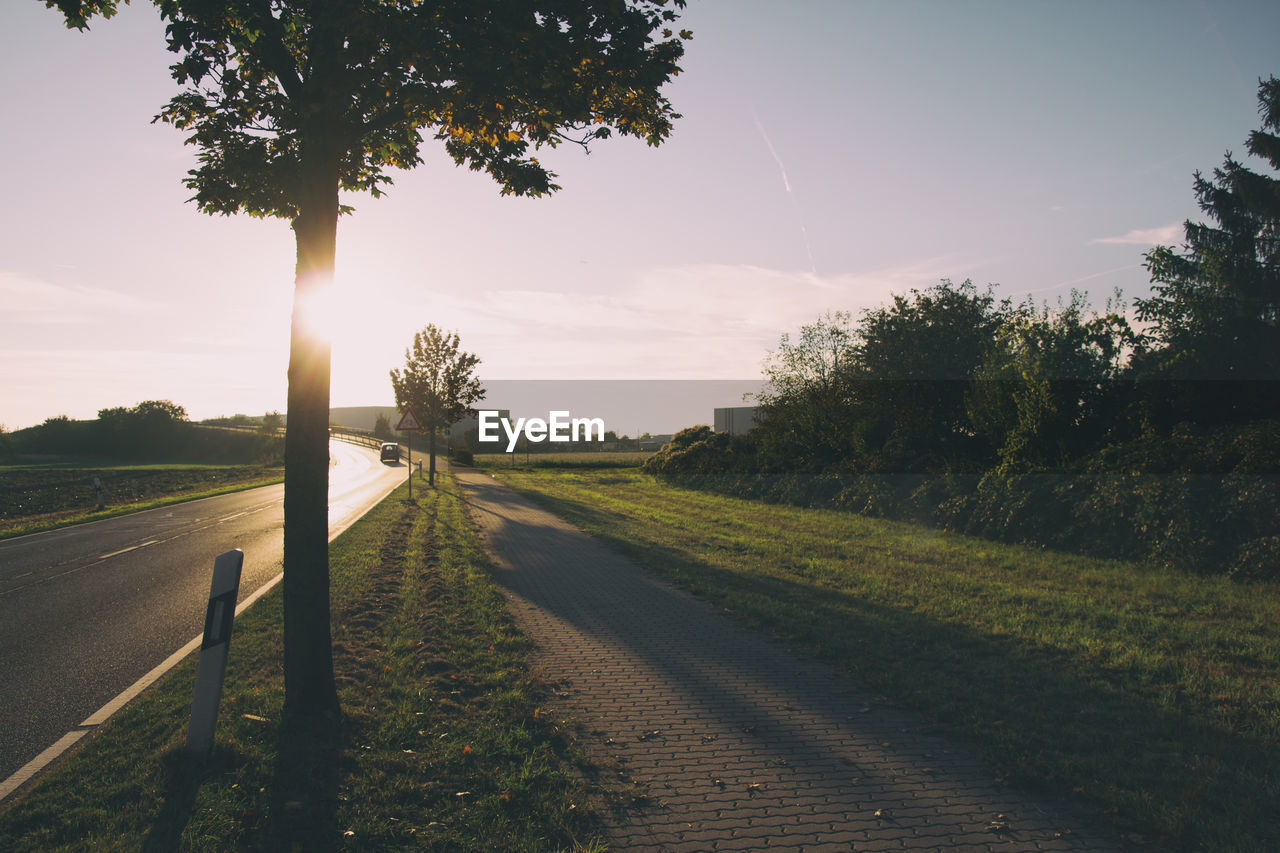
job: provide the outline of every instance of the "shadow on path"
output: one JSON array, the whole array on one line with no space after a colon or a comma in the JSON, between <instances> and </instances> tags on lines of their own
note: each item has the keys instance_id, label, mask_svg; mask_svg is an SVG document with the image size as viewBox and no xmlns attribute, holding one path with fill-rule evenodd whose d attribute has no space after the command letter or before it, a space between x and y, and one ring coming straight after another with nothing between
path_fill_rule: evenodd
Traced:
<instances>
[{"instance_id":1,"label":"shadow on path","mask_svg":"<svg viewBox=\"0 0 1280 853\"><path fill-rule=\"evenodd\" d=\"M608 839L613 850L639 850L753 837L799 845L880 845L897 849L940 849L954 845L1048 845L1061 850L1122 850L1111 836L1081 826L1051 805L1002 788L989 764L973 750L940 737L930 720L884 706L875 696L828 666L797 658L764 635L718 613L709 603L676 588L488 476L456 472L476 521L485 533L498 582L508 591L516 617L538 646L540 669L562 686L567 703L615 760L620 760L662 805L613 828ZM831 630L857 639L901 629L902 615L866 602L854 610L835 592L793 589L784 581L719 577L717 584L748 583L742 594L780 606L812 608L809 620L818 635ZM947 656L942 665L961 665L967 649L984 640L953 627L919 624L917 618L906 633L934 636ZM569 518L598 512L579 504ZM1063 676L1058 670L1037 674L1037 680Z\"/></svg>"}]
</instances>

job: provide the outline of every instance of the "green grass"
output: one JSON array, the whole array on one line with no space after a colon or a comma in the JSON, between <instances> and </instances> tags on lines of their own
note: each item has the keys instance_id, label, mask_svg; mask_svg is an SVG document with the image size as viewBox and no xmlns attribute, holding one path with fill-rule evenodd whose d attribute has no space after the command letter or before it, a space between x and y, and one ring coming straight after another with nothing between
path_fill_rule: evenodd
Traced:
<instances>
[{"instance_id":1,"label":"green grass","mask_svg":"<svg viewBox=\"0 0 1280 853\"><path fill-rule=\"evenodd\" d=\"M193 465L161 464L90 467L56 464L39 466L12 466L0 468L0 538L12 537L82 522L102 519L165 505L282 482L284 469L278 466L246 465ZM96 476L102 484L104 510L97 510L96 490L92 482Z\"/></svg>"},{"instance_id":2,"label":"green grass","mask_svg":"<svg viewBox=\"0 0 1280 853\"><path fill-rule=\"evenodd\" d=\"M193 658L107 723L86 745L0 816L0 849L8 851L151 850L551 850L593 846L592 815L603 797L576 762L568 724L543 710L544 692L526 669L527 642L511 624L452 478L441 476L440 488L415 490L416 503L397 491L331 545L335 666L344 716L340 732L282 727L281 606L279 587L236 621L213 755L201 766L182 756L194 674Z\"/></svg>"},{"instance_id":3,"label":"green grass","mask_svg":"<svg viewBox=\"0 0 1280 853\"><path fill-rule=\"evenodd\" d=\"M476 453L474 459L477 467L540 467L563 468L635 468L653 454L649 451L555 452L536 452L527 454L521 451L511 453Z\"/></svg>"},{"instance_id":4,"label":"green grass","mask_svg":"<svg viewBox=\"0 0 1280 853\"><path fill-rule=\"evenodd\" d=\"M1255 851L1280 848L1280 587L1149 571L1136 566L1017 547L844 513L760 503L668 486L636 471L494 467L489 471L612 546L747 623L769 631L800 652L835 663L897 705L922 710L955 736L979 742L1011 784L1066 798L1076 807L1172 849Z\"/></svg>"}]
</instances>

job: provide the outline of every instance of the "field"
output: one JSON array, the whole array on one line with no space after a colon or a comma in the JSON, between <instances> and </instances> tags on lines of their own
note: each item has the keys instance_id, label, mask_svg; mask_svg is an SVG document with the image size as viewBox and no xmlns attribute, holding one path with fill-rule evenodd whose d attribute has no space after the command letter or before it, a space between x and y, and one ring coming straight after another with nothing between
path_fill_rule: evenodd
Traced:
<instances>
[{"instance_id":1,"label":"field","mask_svg":"<svg viewBox=\"0 0 1280 853\"><path fill-rule=\"evenodd\" d=\"M635 470L493 466L492 473L602 540L750 625L769 631L803 654L833 662L898 705L925 711L946 732L981 744L1007 782L1054 795L1163 849L1255 851L1280 848L1280 743L1280 589L1275 585L1242 585L1223 579L1148 571L1138 566L1004 545L844 513L766 504L666 486Z\"/></svg>"},{"instance_id":2,"label":"field","mask_svg":"<svg viewBox=\"0 0 1280 853\"><path fill-rule=\"evenodd\" d=\"M277 466L150 465L115 467L17 466L0 468L0 538L20 535L67 524L104 518L174 502L208 496L282 481L283 469ZM101 482L104 509L98 510L95 477Z\"/></svg>"}]
</instances>

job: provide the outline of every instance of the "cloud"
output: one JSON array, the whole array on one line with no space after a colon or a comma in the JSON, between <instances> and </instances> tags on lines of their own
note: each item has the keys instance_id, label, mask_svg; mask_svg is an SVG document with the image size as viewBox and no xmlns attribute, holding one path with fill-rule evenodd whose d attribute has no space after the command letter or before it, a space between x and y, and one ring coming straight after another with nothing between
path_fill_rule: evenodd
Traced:
<instances>
[{"instance_id":1,"label":"cloud","mask_svg":"<svg viewBox=\"0 0 1280 853\"><path fill-rule=\"evenodd\" d=\"M1098 238L1091 240L1090 244L1147 245L1165 245L1174 244L1180 241L1183 235L1183 226L1180 222L1162 227L1147 229L1134 229L1121 236Z\"/></svg>"},{"instance_id":2,"label":"cloud","mask_svg":"<svg viewBox=\"0 0 1280 853\"><path fill-rule=\"evenodd\" d=\"M61 285L0 270L0 304L4 304L8 321L22 324L65 325L101 322L104 316L128 314L135 316L140 312L151 309L151 304L135 297L106 289L77 285Z\"/></svg>"},{"instance_id":3,"label":"cloud","mask_svg":"<svg viewBox=\"0 0 1280 853\"><path fill-rule=\"evenodd\" d=\"M765 354L776 347L783 332L794 332L830 310L859 311L884 303L892 294L931 286L957 268L954 260L941 258L841 275L825 275L747 265L711 264L659 267L638 271L602 292L565 292L515 288L433 295L434 316L448 316L447 327L460 329L466 347L482 354L488 375L523 378L735 378L757 374Z\"/></svg>"},{"instance_id":4,"label":"cloud","mask_svg":"<svg viewBox=\"0 0 1280 853\"><path fill-rule=\"evenodd\" d=\"M521 289L491 290L470 298L452 294L454 308L483 316L488 326L525 334L586 333L594 337L635 334L648 337L682 335L715 337L764 334L774 335L812 320L825 311L846 310L857 312L885 301L891 293L932 285L942 277L932 264L916 265L832 276L743 265L705 264L656 268L639 272L624 286L602 293L561 292Z\"/></svg>"}]
</instances>

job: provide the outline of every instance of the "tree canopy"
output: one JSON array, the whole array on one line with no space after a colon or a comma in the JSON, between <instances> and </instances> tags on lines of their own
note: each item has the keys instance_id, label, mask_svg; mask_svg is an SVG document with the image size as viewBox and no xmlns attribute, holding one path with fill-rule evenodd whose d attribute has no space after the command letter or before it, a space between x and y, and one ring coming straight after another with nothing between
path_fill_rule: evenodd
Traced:
<instances>
[{"instance_id":1,"label":"tree canopy","mask_svg":"<svg viewBox=\"0 0 1280 853\"><path fill-rule=\"evenodd\" d=\"M322 160L341 189L379 194L391 180L388 170L419 165L424 134L433 136L456 163L491 174L505 194L540 195L558 189L553 174L530 152L567 141L585 145L618 132L658 144L670 134L676 114L658 88L676 73L688 31L674 32L670 26L686 0L492 0L446 0L429 3L283 0L153 0L167 24L167 48L180 57L170 69L182 88L157 117L189 133L188 141L199 148L199 164L186 181L202 211L297 219L307 208L311 162ZM118 0L44 0L64 12L68 26L86 28L93 15L113 16Z\"/></svg>"}]
</instances>

